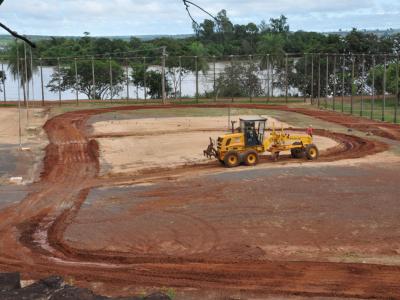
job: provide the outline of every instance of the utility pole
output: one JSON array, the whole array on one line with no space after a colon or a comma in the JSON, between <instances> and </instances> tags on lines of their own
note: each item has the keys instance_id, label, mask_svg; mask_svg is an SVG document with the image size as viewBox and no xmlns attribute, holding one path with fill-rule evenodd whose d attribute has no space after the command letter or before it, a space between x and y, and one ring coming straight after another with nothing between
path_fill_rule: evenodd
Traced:
<instances>
[{"instance_id":1,"label":"utility pole","mask_svg":"<svg viewBox=\"0 0 400 300\"><path fill-rule=\"evenodd\" d=\"M164 45L162 48L162 100L163 104L166 104L166 93L165 78L165 74L166 56L166 48Z\"/></svg>"}]
</instances>

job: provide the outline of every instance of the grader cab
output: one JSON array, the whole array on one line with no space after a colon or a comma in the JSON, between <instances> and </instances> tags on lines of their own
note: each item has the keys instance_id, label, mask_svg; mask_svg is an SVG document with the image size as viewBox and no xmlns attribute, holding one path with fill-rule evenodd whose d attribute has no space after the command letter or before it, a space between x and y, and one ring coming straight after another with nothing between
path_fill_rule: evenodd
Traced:
<instances>
[{"instance_id":1,"label":"grader cab","mask_svg":"<svg viewBox=\"0 0 400 300\"><path fill-rule=\"evenodd\" d=\"M210 158L215 157L227 167L236 167L242 163L248 166L256 165L259 161L260 154L267 152L271 153L271 158L275 161L279 159L280 152L286 151L290 151L292 158L299 158L304 156L311 160L317 159L319 154L318 149L313 143L313 138L309 135L293 135L286 133L283 129L276 131L274 126L268 136L266 133L266 125L267 119L259 117L248 117L240 119L240 127L235 130L232 127L232 132L219 137L215 148L215 142L210 138L210 143L208 147L204 152L204 155Z\"/></svg>"}]
</instances>

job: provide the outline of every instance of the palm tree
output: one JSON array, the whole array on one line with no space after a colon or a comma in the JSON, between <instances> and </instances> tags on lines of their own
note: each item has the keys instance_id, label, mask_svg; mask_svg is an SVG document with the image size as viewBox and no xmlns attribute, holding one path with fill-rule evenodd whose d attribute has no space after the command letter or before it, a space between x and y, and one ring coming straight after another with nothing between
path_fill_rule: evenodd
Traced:
<instances>
[{"instance_id":1,"label":"palm tree","mask_svg":"<svg viewBox=\"0 0 400 300\"><path fill-rule=\"evenodd\" d=\"M32 48L36 48L35 44L25 37L20 35L19 34L0 22L0 27L4 29L16 38L16 42L19 39L25 42L22 46L23 48L23 54L24 59L20 60L20 55L21 51L20 46L16 43L14 51L12 51L9 60L9 68L15 80L19 80L23 88L24 92L24 101L26 105L27 92L28 92L25 88L25 83L29 83L29 82L32 77L32 75L36 68L34 68L27 58L27 54L26 43ZM5 0L0 0L0 4L1 6ZM26 86L29 87L29 84Z\"/></svg>"},{"instance_id":2,"label":"palm tree","mask_svg":"<svg viewBox=\"0 0 400 300\"><path fill-rule=\"evenodd\" d=\"M19 81L19 83L22 87L23 90L24 104L29 96L29 82L31 81L33 74L37 72L37 61L31 59L30 55L33 55L31 47L30 50L26 45L26 43L18 43L17 41L9 48L8 68L14 79Z\"/></svg>"}]
</instances>

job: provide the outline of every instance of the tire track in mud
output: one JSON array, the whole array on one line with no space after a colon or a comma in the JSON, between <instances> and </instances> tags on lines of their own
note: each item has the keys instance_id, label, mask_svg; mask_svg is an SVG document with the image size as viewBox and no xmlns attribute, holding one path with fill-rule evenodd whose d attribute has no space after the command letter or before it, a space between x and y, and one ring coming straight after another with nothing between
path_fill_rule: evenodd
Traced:
<instances>
[{"instance_id":1,"label":"tire track in mud","mask_svg":"<svg viewBox=\"0 0 400 300\"><path fill-rule=\"evenodd\" d=\"M276 262L252 260L219 260L211 257L198 259L185 259L177 257L148 257L108 251L95 251L89 252L69 247L63 240L64 231L73 220L87 196L90 189L95 183L99 171L98 144L93 140L89 140L85 131L86 122L92 115L119 110L174 108L177 106L133 106L70 112L47 121L45 127L50 143L46 150L43 173L40 181L32 185L32 192L20 203L0 211L0 265L2 269L20 271L33 277L55 274L71 276L84 282L100 281L107 285L110 291L122 284L158 286L189 287L205 289L235 289L271 293L322 296L367 297L389 297L400 298L400 267L357 264L302 262ZM381 143L368 141L354 136L335 134L328 131L315 133L329 136L341 141L341 146L330 150L320 159L328 161L346 158L360 157L385 150L386 146ZM246 105L234 105L240 108L268 108L288 110L274 106ZM197 105L177 107L226 107L223 105ZM173 174L179 170L164 170L166 174ZM198 166L205 169L210 166Z\"/></svg>"}]
</instances>

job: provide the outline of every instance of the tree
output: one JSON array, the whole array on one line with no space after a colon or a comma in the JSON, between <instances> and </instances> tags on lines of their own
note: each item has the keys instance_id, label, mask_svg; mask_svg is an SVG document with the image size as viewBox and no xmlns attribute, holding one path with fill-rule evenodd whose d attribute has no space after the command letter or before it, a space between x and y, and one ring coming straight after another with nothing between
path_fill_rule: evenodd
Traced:
<instances>
[{"instance_id":1,"label":"tree","mask_svg":"<svg viewBox=\"0 0 400 300\"><path fill-rule=\"evenodd\" d=\"M282 15L278 18L271 18L270 21L270 31L274 33L289 33L289 26L287 22L287 17L283 15Z\"/></svg>"},{"instance_id":2,"label":"tree","mask_svg":"<svg viewBox=\"0 0 400 300\"><path fill-rule=\"evenodd\" d=\"M342 81L343 71L342 66L337 59L336 72L335 76L332 57L329 57L328 66L329 69L328 84L327 86L326 73L327 61L326 56L314 55L307 55L307 59L303 57L299 59L289 61L288 73L288 82L289 86L298 88L302 94L314 98L318 97L318 81L320 85L320 96L323 97L333 94L335 82L336 84L335 89L336 95L342 95L342 91L346 95L351 94L352 90L351 75L351 71L349 68L345 68L344 77L344 86L342 86ZM352 85L356 87L355 94L361 89L362 84L356 84L357 82L361 83L361 79L360 79ZM320 67L320 78L318 78L319 69ZM284 78L281 77L281 81L284 82ZM313 79L312 76L312 65L313 67Z\"/></svg>"},{"instance_id":3,"label":"tree","mask_svg":"<svg viewBox=\"0 0 400 300\"><path fill-rule=\"evenodd\" d=\"M368 85L372 86L373 80L373 76L375 76L374 89L376 94L383 94L384 90L384 66L383 64L377 65L374 70L373 68L369 71L367 81ZM400 77L396 79L396 68L398 67L397 62L391 63L387 65L386 76L386 89L385 91L395 96L399 89L396 85L399 83ZM400 94L397 94L398 101L400 101ZM398 69L397 74L400 74L400 70Z\"/></svg>"},{"instance_id":4,"label":"tree","mask_svg":"<svg viewBox=\"0 0 400 300\"><path fill-rule=\"evenodd\" d=\"M23 97L25 105L28 97L29 91L29 83L34 73L37 72L37 68L38 60L30 60L31 50L33 53L33 48L28 48L25 43L20 43L16 42L9 45L8 65L8 69L12 75L13 79L20 82L18 83L22 86L23 92Z\"/></svg>"},{"instance_id":5,"label":"tree","mask_svg":"<svg viewBox=\"0 0 400 300\"><path fill-rule=\"evenodd\" d=\"M233 27L234 27L232 23L227 15L227 11L224 9L217 14L216 19L217 24L218 28L218 31L225 34L229 34L233 33Z\"/></svg>"},{"instance_id":6,"label":"tree","mask_svg":"<svg viewBox=\"0 0 400 300\"><path fill-rule=\"evenodd\" d=\"M131 65L132 69L132 75L131 73L132 80L136 86L140 86L146 89L147 94L153 99L158 99L162 98L162 75L160 71L148 70L144 66L144 65L139 63ZM166 94L169 95L171 90L169 83L165 77L165 84Z\"/></svg>"},{"instance_id":7,"label":"tree","mask_svg":"<svg viewBox=\"0 0 400 300\"><path fill-rule=\"evenodd\" d=\"M90 99L105 99L108 97L116 97L123 88L122 85L124 82L124 73L122 67L116 61L111 61L112 77L113 83L111 87L110 74L110 62L108 61L94 60L95 78L95 87L93 90L92 62L87 60L85 61L80 61L77 63L78 75L78 80L76 81L75 67L74 63L61 67L59 73L58 71L53 74L51 80L47 86L52 92L71 90L77 90L86 95Z\"/></svg>"},{"instance_id":8,"label":"tree","mask_svg":"<svg viewBox=\"0 0 400 300\"><path fill-rule=\"evenodd\" d=\"M1 84L0 88L0 92L2 92L5 85L5 82L7 78L6 79L6 75L5 71L0 71L0 80Z\"/></svg>"},{"instance_id":9,"label":"tree","mask_svg":"<svg viewBox=\"0 0 400 300\"><path fill-rule=\"evenodd\" d=\"M178 96L178 91L179 89L180 93L182 92L180 89L180 84L182 81L190 71L186 69L177 67L168 67L166 72L167 76L172 82L172 89L173 95L176 99Z\"/></svg>"},{"instance_id":10,"label":"tree","mask_svg":"<svg viewBox=\"0 0 400 300\"><path fill-rule=\"evenodd\" d=\"M37 70L37 61L33 60L32 65L30 62L30 54L29 49L27 49L23 43L14 43L10 46L8 64L8 68L12 75L15 80L20 80L20 84L23 85L25 84L26 80L30 81L33 75ZM27 59L25 61L25 50L27 55ZM17 64L17 55L19 57L19 61ZM19 64L19 70L17 69ZM27 72L25 75L25 70ZM19 73L19 78L17 77ZM33 66L33 68L30 67Z\"/></svg>"},{"instance_id":11,"label":"tree","mask_svg":"<svg viewBox=\"0 0 400 300\"><path fill-rule=\"evenodd\" d=\"M220 96L239 97L251 97L260 96L262 93L262 89L260 80L257 75L258 69L257 65L254 63L244 64L235 62L230 65L226 67L224 73L218 78L216 86L217 90L217 94Z\"/></svg>"},{"instance_id":12,"label":"tree","mask_svg":"<svg viewBox=\"0 0 400 300\"><path fill-rule=\"evenodd\" d=\"M211 40L214 38L215 30L216 25L214 21L206 19L204 22L199 25L199 29L198 29L200 37L206 40Z\"/></svg>"}]
</instances>

